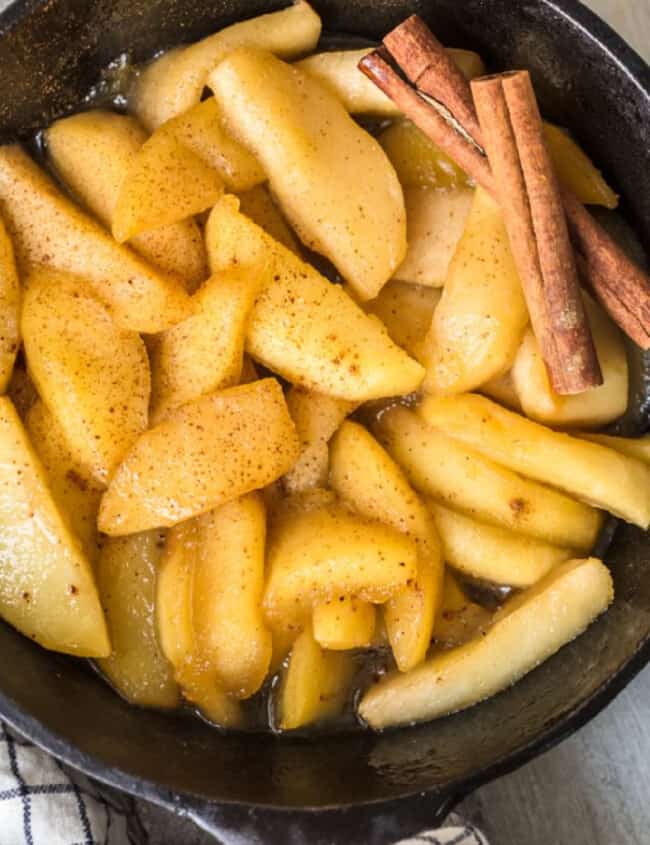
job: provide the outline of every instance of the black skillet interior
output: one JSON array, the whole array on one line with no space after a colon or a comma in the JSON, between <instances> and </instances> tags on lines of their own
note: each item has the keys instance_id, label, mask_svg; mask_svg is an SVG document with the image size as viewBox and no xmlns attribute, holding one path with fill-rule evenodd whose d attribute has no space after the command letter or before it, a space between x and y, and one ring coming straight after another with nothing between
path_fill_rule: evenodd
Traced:
<instances>
[{"instance_id":1,"label":"black skillet interior","mask_svg":"<svg viewBox=\"0 0 650 845\"><path fill-rule=\"evenodd\" d=\"M108 782L190 813L221 832L225 840L245 826L253 841L264 813L259 842L312 841L381 842L429 822L455 796L557 741L599 710L650 657L650 543L639 530L621 526L608 554L618 594L613 608L583 636L512 689L472 710L432 724L378 736L362 733L305 740L255 735L222 735L197 720L141 711L125 704L81 662L49 654L5 626L0 626L0 713L41 744ZM509 0L325 0L316 3L328 30L378 38L412 11L418 11L447 44L477 48L494 66L531 68L546 115L574 130L625 198L623 209L648 248L650 238L650 70L612 32L573 0L542 0L513 3ZM164 47L202 36L230 22L275 8L261 0L217 0L209 4L192 0L29 0L12 4L0 15L0 125L6 139L27 132L76 107L104 66L125 50L141 61ZM641 365L633 398L635 430L647 427L648 382ZM332 809L330 815L292 814L292 828L283 812L255 811L253 807ZM342 809L370 802L392 802L381 807ZM314 823L306 835L306 818Z\"/></svg>"}]
</instances>

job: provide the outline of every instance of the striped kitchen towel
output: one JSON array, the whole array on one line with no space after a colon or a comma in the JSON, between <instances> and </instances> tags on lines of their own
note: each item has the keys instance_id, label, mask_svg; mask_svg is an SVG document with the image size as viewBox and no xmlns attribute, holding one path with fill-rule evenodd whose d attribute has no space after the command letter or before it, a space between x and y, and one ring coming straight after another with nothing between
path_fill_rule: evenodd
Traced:
<instances>
[{"instance_id":1,"label":"striped kitchen towel","mask_svg":"<svg viewBox=\"0 0 650 845\"><path fill-rule=\"evenodd\" d=\"M490 845L484 835L475 827L453 812L447 817L445 827L426 831L405 840L400 841L395 845Z\"/></svg>"},{"instance_id":2,"label":"striped kitchen towel","mask_svg":"<svg viewBox=\"0 0 650 845\"><path fill-rule=\"evenodd\" d=\"M0 845L124 845L144 845L146 839L131 798L105 786L100 787L81 774L70 769L17 734L0 721Z\"/></svg>"}]
</instances>

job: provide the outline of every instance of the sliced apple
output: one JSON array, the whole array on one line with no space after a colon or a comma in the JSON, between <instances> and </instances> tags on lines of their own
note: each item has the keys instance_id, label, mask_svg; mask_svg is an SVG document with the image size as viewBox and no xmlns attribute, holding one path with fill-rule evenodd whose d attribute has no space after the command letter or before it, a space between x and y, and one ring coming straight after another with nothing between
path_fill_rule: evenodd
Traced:
<instances>
[{"instance_id":1,"label":"sliced apple","mask_svg":"<svg viewBox=\"0 0 650 845\"><path fill-rule=\"evenodd\" d=\"M352 119L336 96L306 73L281 61L268 52L241 48L228 56L209 74L209 84L233 134L254 153L264 168L274 195L303 243L329 258L362 300L373 299L405 256L406 249L406 223L402 191L395 172L378 142Z\"/></svg>"},{"instance_id":2,"label":"sliced apple","mask_svg":"<svg viewBox=\"0 0 650 845\"><path fill-rule=\"evenodd\" d=\"M155 597L157 629L161 649L174 668L174 675L180 686L183 697L199 711L204 718L222 727L238 727L243 720L239 702L220 688L215 668L198 654L194 631L192 601L197 530L196 520L189 520L169 530L159 566Z\"/></svg>"},{"instance_id":3,"label":"sliced apple","mask_svg":"<svg viewBox=\"0 0 650 845\"><path fill-rule=\"evenodd\" d=\"M545 578L520 596L508 601L484 635L456 648L435 655L412 672L404 675L392 673L366 692L359 705L359 714L374 728L379 729L394 725L434 719L471 706L510 686L583 632L591 622L607 609L613 598L612 578L607 568L596 558L571 560L554 570Z\"/></svg>"},{"instance_id":4,"label":"sliced apple","mask_svg":"<svg viewBox=\"0 0 650 845\"><path fill-rule=\"evenodd\" d=\"M20 320L21 292L12 243L4 225L0 219L0 392L5 392L11 378L17 353L20 343Z\"/></svg>"},{"instance_id":5,"label":"sliced apple","mask_svg":"<svg viewBox=\"0 0 650 845\"><path fill-rule=\"evenodd\" d=\"M355 403L296 387L292 387L285 397L301 443L301 451L297 461L283 479L284 488L291 493L296 493L315 487L325 486L328 480L329 460L328 442L343 421L356 407Z\"/></svg>"},{"instance_id":6,"label":"sliced apple","mask_svg":"<svg viewBox=\"0 0 650 845\"><path fill-rule=\"evenodd\" d=\"M306 505L299 497L297 505L288 504L283 514L274 518L270 535L267 561L268 573L264 599L266 617L272 627L290 629L309 615L315 606L341 595L352 596L374 603L383 603L414 579L417 568L416 546L413 540L390 527L353 513L337 503Z\"/></svg>"},{"instance_id":7,"label":"sliced apple","mask_svg":"<svg viewBox=\"0 0 650 845\"><path fill-rule=\"evenodd\" d=\"M298 440L278 382L270 378L207 395L170 412L165 421L146 432L138 439L118 468L102 500L99 517L99 529L111 535L123 535L153 527L169 526L198 515L272 482L290 468L298 453Z\"/></svg>"},{"instance_id":8,"label":"sliced apple","mask_svg":"<svg viewBox=\"0 0 650 845\"><path fill-rule=\"evenodd\" d=\"M211 276L194 296L197 313L157 337L151 353L152 387L151 417L154 424L162 419L169 410L214 391L238 384L242 372L245 338L250 315L257 293L270 279L268 269L263 266L246 268L234 267Z\"/></svg>"},{"instance_id":9,"label":"sliced apple","mask_svg":"<svg viewBox=\"0 0 650 845\"><path fill-rule=\"evenodd\" d=\"M419 408L420 416L430 425L515 472L561 490L585 502L601 508L646 530L650 524L650 467L603 445L586 441L548 428L502 407L482 396L467 394L461 396L442 398L427 397Z\"/></svg>"},{"instance_id":10,"label":"sliced apple","mask_svg":"<svg viewBox=\"0 0 650 845\"><path fill-rule=\"evenodd\" d=\"M147 428L150 387L149 364L145 347L138 333L119 328L105 307L89 290L83 279L41 267L27 277L21 325L29 371L46 405L56 418L77 461L87 468L98 482L106 484L116 466L141 433Z\"/></svg>"},{"instance_id":11,"label":"sliced apple","mask_svg":"<svg viewBox=\"0 0 650 845\"><path fill-rule=\"evenodd\" d=\"M90 289L105 303L121 327L141 332L154 333L165 329L188 316L192 311L190 299L178 280L158 272L127 248L119 245L96 222L86 215L61 193L49 178L18 145L0 146L0 210L13 243L20 273L38 264L78 275L85 279Z\"/></svg>"},{"instance_id":12,"label":"sliced apple","mask_svg":"<svg viewBox=\"0 0 650 845\"><path fill-rule=\"evenodd\" d=\"M98 579L101 597L111 635L112 651L110 655L98 661L99 666L123 697L133 703L150 707L172 708L178 705L180 698L172 667L160 649L157 638L154 612L157 570L164 543L164 535L155 530L122 538L108 539L103 543L98 566Z\"/></svg>"},{"instance_id":13,"label":"sliced apple","mask_svg":"<svg viewBox=\"0 0 650 845\"><path fill-rule=\"evenodd\" d=\"M57 419L41 400L37 400L27 414L26 425L32 444L46 471L52 495L63 516L67 517L72 530L79 540L89 561L94 564L99 556L97 517L103 488L76 458Z\"/></svg>"},{"instance_id":14,"label":"sliced apple","mask_svg":"<svg viewBox=\"0 0 650 845\"><path fill-rule=\"evenodd\" d=\"M286 731L336 717L342 712L356 667L353 658L348 652L324 651L314 638L312 631L310 626L299 635L293 646L287 666L283 673L279 695L280 728Z\"/></svg>"},{"instance_id":15,"label":"sliced apple","mask_svg":"<svg viewBox=\"0 0 650 845\"><path fill-rule=\"evenodd\" d=\"M262 609L266 529L266 517L263 503L259 494L249 494L197 518L197 539L193 589L193 621L198 651L216 670L221 688L241 699L249 698L260 688L268 672L272 650L271 633L265 626Z\"/></svg>"},{"instance_id":16,"label":"sliced apple","mask_svg":"<svg viewBox=\"0 0 650 845\"><path fill-rule=\"evenodd\" d=\"M147 134L133 117L99 109L93 109L55 121L45 133L46 148L49 160L56 172L77 198L109 229L112 224L115 207L122 183L133 159L147 139ZM195 221L189 219L142 233L131 240L130 246L147 260L164 272L176 274L191 293L207 276L206 257L200 231Z\"/></svg>"},{"instance_id":17,"label":"sliced apple","mask_svg":"<svg viewBox=\"0 0 650 845\"><path fill-rule=\"evenodd\" d=\"M84 657L106 657L111 650L100 602L90 565L82 552L78 541L70 532L49 490L47 476L31 445L21 422L10 400L2 396L0 404L0 507L2 530L0 534L0 617L45 648Z\"/></svg>"},{"instance_id":18,"label":"sliced apple","mask_svg":"<svg viewBox=\"0 0 650 845\"><path fill-rule=\"evenodd\" d=\"M213 272L233 266L251 266L265 259L271 264L273 281L260 295L252 312L247 334L247 350L252 357L298 386L351 401L361 401L408 393L417 389L424 375L423 368L392 342L382 324L365 314L338 285L332 284L312 267L272 238L238 210L238 199L227 194L213 209L206 225L206 242L210 265Z\"/></svg>"},{"instance_id":19,"label":"sliced apple","mask_svg":"<svg viewBox=\"0 0 650 845\"><path fill-rule=\"evenodd\" d=\"M223 181L220 175L190 149L179 141L173 131L164 124L146 141L134 156L122 182L113 213L111 229L116 240L121 243L143 232L179 222L212 207L223 192Z\"/></svg>"},{"instance_id":20,"label":"sliced apple","mask_svg":"<svg viewBox=\"0 0 650 845\"><path fill-rule=\"evenodd\" d=\"M385 605L384 619L387 635L400 671L407 671L424 659L430 643L435 617L440 603L444 570L440 542L434 521L426 506L411 487L401 469L369 432L356 423L345 421L331 443L330 482L332 487L357 510L366 517L379 520L416 540L418 555L417 575Z\"/></svg>"},{"instance_id":21,"label":"sliced apple","mask_svg":"<svg viewBox=\"0 0 650 845\"><path fill-rule=\"evenodd\" d=\"M244 46L268 50L284 58L291 58L310 53L317 44L321 30L321 19L305 0L298 0L287 8L235 23L187 47L171 50L151 63L139 77L132 95L130 105L143 124L151 130L173 117L187 111L199 102L209 73L230 52Z\"/></svg>"}]
</instances>

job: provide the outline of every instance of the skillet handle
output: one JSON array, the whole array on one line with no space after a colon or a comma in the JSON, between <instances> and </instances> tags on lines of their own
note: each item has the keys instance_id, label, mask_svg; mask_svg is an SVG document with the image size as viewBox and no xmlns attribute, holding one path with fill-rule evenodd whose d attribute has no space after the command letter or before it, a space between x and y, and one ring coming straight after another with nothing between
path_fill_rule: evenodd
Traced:
<instances>
[{"instance_id":1,"label":"skillet handle","mask_svg":"<svg viewBox=\"0 0 650 845\"><path fill-rule=\"evenodd\" d=\"M451 795L440 792L429 792L402 799L337 809L305 810L250 808L239 805L221 805L195 801L182 809L199 827L211 834L223 845L388 845L418 832L438 826L462 796L458 794Z\"/></svg>"}]
</instances>

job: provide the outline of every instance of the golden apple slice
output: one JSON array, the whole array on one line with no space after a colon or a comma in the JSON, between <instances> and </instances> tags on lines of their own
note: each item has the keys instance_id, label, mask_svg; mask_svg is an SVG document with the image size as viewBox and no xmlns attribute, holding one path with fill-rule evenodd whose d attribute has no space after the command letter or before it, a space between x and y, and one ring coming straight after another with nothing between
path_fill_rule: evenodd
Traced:
<instances>
[{"instance_id":1,"label":"golden apple slice","mask_svg":"<svg viewBox=\"0 0 650 845\"><path fill-rule=\"evenodd\" d=\"M473 517L555 545L587 551L592 549L602 523L602 516L600 512L561 493L518 475L447 435L425 424L417 414L402 407L386 410L374 427L376 435L391 455L402 467L415 488L448 506L462 511Z\"/></svg>"},{"instance_id":2,"label":"golden apple slice","mask_svg":"<svg viewBox=\"0 0 650 845\"><path fill-rule=\"evenodd\" d=\"M650 465L650 435L636 438L630 438L599 434L584 433L579 435L583 438L613 449L627 456L641 461Z\"/></svg>"},{"instance_id":3,"label":"golden apple slice","mask_svg":"<svg viewBox=\"0 0 650 845\"><path fill-rule=\"evenodd\" d=\"M482 396L467 394L462 396L443 398L426 397L418 411L428 425L433 426L513 471L569 493L585 502L601 508L646 530L650 524L650 467L607 447L554 431L502 407Z\"/></svg>"},{"instance_id":4,"label":"golden apple slice","mask_svg":"<svg viewBox=\"0 0 650 845\"><path fill-rule=\"evenodd\" d=\"M128 249L119 245L93 220L82 212L57 189L55 185L18 145L0 146L0 210L13 243L20 272L26 272L32 265L44 265L83 277L92 291L105 303L121 327L137 331L153 333L163 330L188 316L192 311L190 299L178 281L155 270Z\"/></svg>"},{"instance_id":5,"label":"golden apple slice","mask_svg":"<svg viewBox=\"0 0 650 845\"><path fill-rule=\"evenodd\" d=\"M234 267L211 276L194 296L197 313L158 336L151 353L152 391L151 419L154 424L161 420L172 409L214 391L238 384L241 376L246 332L250 315L257 293L271 279L268 269L264 266L245 268Z\"/></svg>"},{"instance_id":6,"label":"golden apple slice","mask_svg":"<svg viewBox=\"0 0 650 845\"><path fill-rule=\"evenodd\" d=\"M273 281L260 295L253 310L247 334L247 350L252 357L293 383L314 391L357 402L412 392L418 388L424 372L421 366L393 344L383 326L364 313L342 289L340 285L331 284L312 267L276 241L239 211L237 198L227 195L213 209L206 225L206 243L212 273L234 265L249 266L264 260L271 264Z\"/></svg>"},{"instance_id":7,"label":"golden apple slice","mask_svg":"<svg viewBox=\"0 0 650 845\"><path fill-rule=\"evenodd\" d=\"M84 657L106 657L111 650L102 610L90 565L82 552L78 541L70 532L50 492L45 470L36 456L10 399L0 397L0 512L2 516L0 567L0 617L45 648Z\"/></svg>"},{"instance_id":8,"label":"golden apple slice","mask_svg":"<svg viewBox=\"0 0 650 845\"><path fill-rule=\"evenodd\" d=\"M98 563L98 583L111 637L112 651L110 655L98 661L99 666L120 694L130 702L149 707L172 708L178 705L180 698L172 667L160 649L157 638L154 611L157 569L164 543L164 535L156 530L118 539L112 538L104 542Z\"/></svg>"},{"instance_id":9,"label":"golden apple slice","mask_svg":"<svg viewBox=\"0 0 650 845\"><path fill-rule=\"evenodd\" d=\"M208 165L188 147L179 141L172 128L165 124L157 130L140 148L135 154L121 184L113 212L111 229L116 240L121 243L143 232L179 222L212 207L223 192L223 180L216 170Z\"/></svg>"},{"instance_id":10,"label":"golden apple slice","mask_svg":"<svg viewBox=\"0 0 650 845\"><path fill-rule=\"evenodd\" d=\"M101 302L94 297L82 279L42 267L27 277L21 325L29 371L45 403L56 418L77 461L88 470L99 483L106 484L115 468L138 437L147 428L150 387L149 361L142 339L134 332L119 328Z\"/></svg>"},{"instance_id":11,"label":"golden apple slice","mask_svg":"<svg viewBox=\"0 0 650 845\"><path fill-rule=\"evenodd\" d=\"M274 379L269 378L208 395L171 411L165 421L141 435L118 468L102 500L99 517L99 529L110 535L123 535L153 527L169 526L198 515L272 482L291 466L298 454L298 440L279 383Z\"/></svg>"},{"instance_id":12,"label":"golden apple slice","mask_svg":"<svg viewBox=\"0 0 650 845\"><path fill-rule=\"evenodd\" d=\"M233 134L256 155L268 177L271 189L287 218L305 245L329 258L362 300L373 298L401 263L406 251L406 224L402 191L393 168L377 141L351 118L339 100L318 82L303 72L262 51L241 49L230 54L209 74L209 84Z\"/></svg>"},{"instance_id":13,"label":"golden apple slice","mask_svg":"<svg viewBox=\"0 0 650 845\"><path fill-rule=\"evenodd\" d=\"M290 730L336 717L342 712L356 667L353 658L349 653L323 650L314 638L312 631L310 626L299 635L292 648L288 664L283 674L279 696L280 729Z\"/></svg>"},{"instance_id":14,"label":"golden apple slice","mask_svg":"<svg viewBox=\"0 0 650 845\"><path fill-rule=\"evenodd\" d=\"M360 425L346 420L331 443L330 484L337 492L365 517L377 519L416 540L418 555L417 575L387 603L383 613L386 632L400 671L407 671L424 659L429 646L436 613L440 603L444 569L440 543L434 520L425 505L411 487L401 469L372 436Z\"/></svg>"},{"instance_id":15,"label":"golden apple slice","mask_svg":"<svg viewBox=\"0 0 650 845\"><path fill-rule=\"evenodd\" d=\"M304 505L298 496L297 507L289 503L282 514L275 517L270 535L267 560L268 574L264 599L266 617L272 627L290 629L310 614L314 606L340 596L352 596L374 603L384 603L416 576L417 565L416 547L413 540L390 527L354 514L339 503Z\"/></svg>"},{"instance_id":16,"label":"golden apple slice","mask_svg":"<svg viewBox=\"0 0 650 845\"><path fill-rule=\"evenodd\" d=\"M187 111L199 102L209 73L227 54L240 47L253 47L268 50L284 58L291 58L310 53L317 44L321 30L320 18L307 2L298 0L288 8L235 23L188 47L172 50L150 64L140 76L130 99L130 105L144 125L151 130L173 117Z\"/></svg>"},{"instance_id":17,"label":"golden apple slice","mask_svg":"<svg viewBox=\"0 0 650 845\"><path fill-rule=\"evenodd\" d=\"M585 204L597 204L613 210L618 206L618 196L610 187L594 164L568 133L558 126L544 122L544 134L546 143L558 176L565 186L569 189Z\"/></svg>"},{"instance_id":18,"label":"golden apple slice","mask_svg":"<svg viewBox=\"0 0 650 845\"><path fill-rule=\"evenodd\" d=\"M513 385L526 416L548 425L562 427L598 427L614 421L625 413L628 403L628 363L623 335L606 314L593 300L585 296L585 307L603 377L603 384L572 396L561 396L553 390L537 341L531 330L527 331L514 361L511 371Z\"/></svg>"},{"instance_id":19,"label":"golden apple slice","mask_svg":"<svg viewBox=\"0 0 650 845\"><path fill-rule=\"evenodd\" d=\"M378 140L392 164L403 188L431 187L441 189L472 187L465 173L420 130L408 120L397 120L381 133Z\"/></svg>"},{"instance_id":20,"label":"golden apple slice","mask_svg":"<svg viewBox=\"0 0 650 845\"><path fill-rule=\"evenodd\" d=\"M408 248L404 259L393 275L396 280L433 287L442 287L446 282L451 263L466 225L475 193L472 189L460 187L443 191L438 188L424 187L405 188L404 195L406 211Z\"/></svg>"},{"instance_id":21,"label":"golden apple slice","mask_svg":"<svg viewBox=\"0 0 650 845\"><path fill-rule=\"evenodd\" d=\"M95 109L55 121L44 134L48 158L54 169L75 196L109 229L112 224L115 207L124 178L135 156L147 139L147 134L133 117ZM207 277L207 262L201 234L195 221L188 219L142 233L131 239L130 246L152 264L164 272L176 274L191 292Z\"/></svg>"},{"instance_id":22,"label":"golden apple slice","mask_svg":"<svg viewBox=\"0 0 650 845\"><path fill-rule=\"evenodd\" d=\"M471 706L510 686L583 632L593 620L606 610L614 597L610 572L598 559L567 561L523 594L507 602L484 635L461 646L435 655L410 673L388 675L363 696L358 712L373 728L381 729L389 726L433 719Z\"/></svg>"},{"instance_id":23,"label":"golden apple slice","mask_svg":"<svg viewBox=\"0 0 650 845\"><path fill-rule=\"evenodd\" d=\"M456 393L473 389L505 373L513 363L529 319L523 292L500 208L486 192L477 188L464 231L450 264L441 300L436 308L429 333L421 345L420 358L427 368L424 391L436 394Z\"/></svg>"},{"instance_id":24,"label":"golden apple slice","mask_svg":"<svg viewBox=\"0 0 650 845\"><path fill-rule=\"evenodd\" d=\"M219 688L215 668L198 654L193 624L193 611L192 602L197 526L194 519L169 529L159 565L155 597L157 629L160 647L174 669L174 675L181 688L182 695L189 702L209 721L222 727L238 727L243 720L239 702Z\"/></svg>"},{"instance_id":25,"label":"golden apple slice","mask_svg":"<svg viewBox=\"0 0 650 845\"><path fill-rule=\"evenodd\" d=\"M314 638L324 649L338 651L369 647L372 643L375 631L376 615L375 607L371 604L349 596L338 596L314 608L312 619Z\"/></svg>"},{"instance_id":26,"label":"golden apple slice","mask_svg":"<svg viewBox=\"0 0 650 845\"><path fill-rule=\"evenodd\" d=\"M31 442L46 471L51 493L61 512L68 520L74 534L79 539L88 560L94 564L99 556L97 517L103 488L77 459L70 447L63 431L56 418L41 400L37 400L27 413L26 426Z\"/></svg>"},{"instance_id":27,"label":"golden apple slice","mask_svg":"<svg viewBox=\"0 0 650 845\"><path fill-rule=\"evenodd\" d=\"M20 284L17 272L12 244L4 225L0 219L0 392L6 391L11 378L17 353L20 343L20 330L19 326L20 318L21 296Z\"/></svg>"},{"instance_id":28,"label":"golden apple slice","mask_svg":"<svg viewBox=\"0 0 650 845\"><path fill-rule=\"evenodd\" d=\"M193 622L198 651L216 670L220 685L226 691L242 699L248 698L259 690L268 672L272 649L271 634L265 625L261 605L264 583L264 565L266 530L266 517L263 502L258 493L245 496L197 518L197 539L193 589Z\"/></svg>"},{"instance_id":29,"label":"golden apple slice","mask_svg":"<svg viewBox=\"0 0 650 845\"><path fill-rule=\"evenodd\" d=\"M265 181L266 177L263 169L255 157L231 135L226 126L214 97L210 97L165 123L163 131L170 134L208 165L217 171L229 191L246 191Z\"/></svg>"},{"instance_id":30,"label":"golden apple slice","mask_svg":"<svg viewBox=\"0 0 650 845\"><path fill-rule=\"evenodd\" d=\"M331 90L341 101L347 110L353 114L366 114L384 117L396 117L402 114L391 99L363 74L359 70L359 63L369 52L368 48L352 50L330 51L314 54L296 63L297 67L306 72ZM478 54L465 50L451 49L447 50L466 77L470 79L484 73L484 66Z\"/></svg>"},{"instance_id":31,"label":"golden apple slice","mask_svg":"<svg viewBox=\"0 0 650 845\"><path fill-rule=\"evenodd\" d=\"M530 586L535 583L556 565L571 557L571 550L553 545L513 532L501 527L483 523L431 501L430 506L441 537L445 561L468 576L479 579L520 588Z\"/></svg>"},{"instance_id":32,"label":"golden apple slice","mask_svg":"<svg viewBox=\"0 0 650 845\"><path fill-rule=\"evenodd\" d=\"M357 407L355 403L296 387L292 387L286 394L286 401L301 444L301 452L295 464L283 478L284 488L291 493L296 493L315 487L325 486L328 480L329 460L328 442L343 421Z\"/></svg>"}]
</instances>

